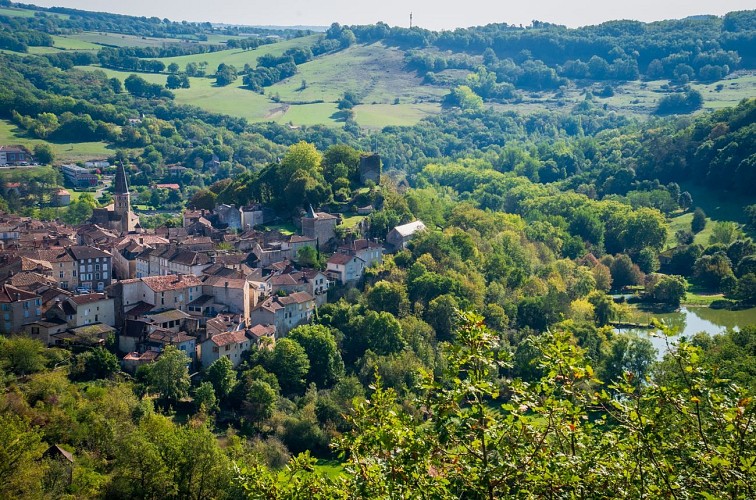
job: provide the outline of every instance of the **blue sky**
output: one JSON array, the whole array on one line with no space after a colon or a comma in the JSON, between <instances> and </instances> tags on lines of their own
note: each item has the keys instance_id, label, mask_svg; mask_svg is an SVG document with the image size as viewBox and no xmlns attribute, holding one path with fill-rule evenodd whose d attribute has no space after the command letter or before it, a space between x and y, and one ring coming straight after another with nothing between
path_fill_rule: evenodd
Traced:
<instances>
[{"instance_id":1,"label":"blue sky","mask_svg":"<svg viewBox=\"0 0 756 500\"><path fill-rule=\"evenodd\" d=\"M467 0L459 1L437 0L265 0L213 0L209 1L165 0L137 0L119 1L97 0L30 0L35 4L43 6L61 6L142 16L155 16L175 20L204 21L253 25L327 25L335 21L344 24L370 24L381 20L391 25L407 25L412 11L415 25L437 30L502 22L527 25L534 19L562 24L573 27L597 23L614 19L632 19L650 21L702 14L721 15L730 11L756 8L755 0L538 0Z\"/></svg>"}]
</instances>

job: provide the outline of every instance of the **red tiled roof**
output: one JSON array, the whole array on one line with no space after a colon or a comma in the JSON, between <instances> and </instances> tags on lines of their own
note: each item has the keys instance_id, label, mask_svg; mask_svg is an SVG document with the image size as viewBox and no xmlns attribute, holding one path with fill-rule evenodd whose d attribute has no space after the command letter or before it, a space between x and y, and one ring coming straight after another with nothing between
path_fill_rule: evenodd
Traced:
<instances>
[{"instance_id":1,"label":"red tiled roof","mask_svg":"<svg viewBox=\"0 0 756 500\"><path fill-rule=\"evenodd\" d=\"M189 287L201 286L202 284L201 280L197 276L191 275L171 275L167 276L157 276L141 278L146 285L156 292L160 292L172 290L177 290Z\"/></svg>"},{"instance_id":2,"label":"red tiled roof","mask_svg":"<svg viewBox=\"0 0 756 500\"><path fill-rule=\"evenodd\" d=\"M353 259L359 259L359 258L351 255L338 253L333 255L328 259L327 263L330 264L341 265L345 265Z\"/></svg>"},{"instance_id":3,"label":"red tiled roof","mask_svg":"<svg viewBox=\"0 0 756 500\"><path fill-rule=\"evenodd\" d=\"M234 343L241 343L247 341L248 339L244 331L238 330L240 331L229 332L218 334L210 338L209 340L219 347Z\"/></svg>"},{"instance_id":4,"label":"red tiled roof","mask_svg":"<svg viewBox=\"0 0 756 500\"><path fill-rule=\"evenodd\" d=\"M271 325L265 325L259 324L261 325L256 325L250 328L249 331L251 334L258 338L260 338L274 335L276 330L275 326Z\"/></svg>"},{"instance_id":5,"label":"red tiled roof","mask_svg":"<svg viewBox=\"0 0 756 500\"><path fill-rule=\"evenodd\" d=\"M108 299L106 295L101 293L90 293L88 294L76 295L70 298L72 301L78 305L82 305Z\"/></svg>"},{"instance_id":6,"label":"red tiled roof","mask_svg":"<svg viewBox=\"0 0 756 500\"><path fill-rule=\"evenodd\" d=\"M226 288L235 288L237 289L246 287L247 282L245 279L231 278L220 276L206 276L203 284L215 287Z\"/></svg>"},{"instance_id":7,"label":"red tiled roof","mask_svg":"<svg viewBox=\"0 0 756 500\"><path fill-rule=\"evenodd\" d=\"M34 293L12 286L13 285L4 284L0 290L0 303L10 303L15 302L19 300L30 300L38 297L38 295Z\"/></svg>"}]
</instances>

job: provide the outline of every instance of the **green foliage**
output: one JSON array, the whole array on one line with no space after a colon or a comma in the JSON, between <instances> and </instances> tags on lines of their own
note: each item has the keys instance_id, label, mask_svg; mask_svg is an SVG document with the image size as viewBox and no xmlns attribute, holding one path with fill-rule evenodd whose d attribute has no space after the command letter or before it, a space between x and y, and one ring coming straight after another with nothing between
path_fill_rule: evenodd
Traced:
<instances>
[{"instance_id":1,"label":"green foliage","mask_svg":"<svg viewBox=\"0 0 756 500\"><path fill-rule=\"evenodd\" d=\"M163 399L169 402L176 402L188 396L188 392L190 385L188 366L190 360L186 354L173 346L168 346L164 350L156 362L151 365L145 365L139 369L146 368L146 373L145 378L147 382L149 390L157 394Z\"/></svg>"},{"instance_id":2,"label":"green foliage","mask_svg":"<svg viewBox=\"0 0 756 500\"><path fill-rule=\"evenodd\" d=\"M712 230L712 232L709 238L709 244L712 245L719 243L726 245L730 245L732 243L738 238L740 231L737 224L733 222L721 221L715 224Z\"/></svg>"},{"instance_id":3,"label":"green foliage","mask_svg":"<svg viewBox=\"0 0 756 500\"><path fill-rule=\"evenodd\" d=\"M202 189L197 191L196 191L189 202L189 206L197 209L214 210L216 201L218 195L207 189Z\"/></svg>"},{"instance_id":4,"label":"green foliage","mask_svg":"<svg viewBox=\"0 0 756 500\"><path fill-rule=\"evenodd\" d=\"M220 87L228 85L234 82L238 78L237 69L233 65L229 65L222 62L218 67L215 75L216 79L216 85Z\"/></svg>"},{"instance_id":5,"label":"green foliage","mask_svg":"<svg viewBox=\"0 0 756 500\"><path fill-rule=\"evenodd\" d=\"M259 424L273 415L275 404L278 398L276 391L271 387L269 383L263 380L253 380L249 385L242 407L245 417L255 424Z\"/></svg>"},{"instance_id":6,"label":"green foliage","mask_svg":"<svg viewBox=\"0 0 756 500\"><path fill-rule=\"evenodd\" d=\"M670 275L652 275L647 279L646 288L652 300L662 303L668 304L674 307L679 307L681 301L686 298L687 282L682 276Z\"/></svg>"},{"instance_id":7,"label":"green foliage","mask_svg":"<svg viewBox=\"0 0 756 500\"><path fill-rule=\"evenodd\" d=\"M292 394L301 393L305 387L306 379L310 369L310 362L304 347L292 339L284 338L277 342L273 351L268 367L271 372L276 375L282 391L285 394Z\"/></svg>"},{"instance_id":8,"label":"green foliage","mask_svg":"<svg viewBox=\"0 0 756 500\"><path fill-rule=\"evenodd\" d=\"M45 347L41 342L22 336L16 336L14 337L0 337L0 369L4 370L17 375L25 375L38 372L44 369L46 364L45 351Z\"/></svg>"},{"instance_id":9,"label":"green foliage","mask_svg":"<svg viewBox=\"0 0 756 500\"><path fill-rule=\"evenodd\" d=\"M298 249L296 259L297 263L304 267L323 269L325 261L325 256L321 255L314 247L308 245Z\"/></svg>"},{"instance_id":10,"label":"green foliage","mask_svg":"<svg viewBox=\"0 0 756 500\"><path fill-rule=\"evenodd\" d=\"M204 376L205 380L211 384L219 401L222 401L230 395L236 385L237 381L236 373L233 368L232 362L227 357L223 356L216 360L208 367Z\"/></svg>"},{"instance_id":11,"label":"green foliage","mask_svg":"<svg viewBox=\"0 0 756 500\"><path fill-rule=\"evenodd\" d=\"M315 383L318 388L328 388L335 384L344 373L344 365L334 336L330 329L321 325L302 325L292 330L287 337L303 347L309 361L309 368L306 378L307 383Z\"/></svg>"},{"instance_id":12,"label":"green foliage","mask_svg":"<svg viewBox=\"0 0 756 500\"><path fill-rule=\"evenodd\" d=\"M693 112L701 108L703 104L703 96L698 90L689 90L683 93L674 93L661 98L659 101L656 113L660 115L673 114L684 114ZM684 83L688 82L687 74Z\"/></svg>"},{"instance_id":13,"label":"green foliage","mask_svg":"<svg viewBox=\"0 0 756 500\"><path fill-rule=\"evenodd\" d=\"M75 364L71 370L71 375L73 379L84 380L92 380L109 378L120 371L120 366L117 357L112 353L101 347L83 353L77 356L75 360Z\"/></svg>"},{"instance_id":14,"label":"green foliage","mask_svg":"<svg viewBox=\"0 0 756 500\"><path fill-rule=\"evenodd\" d=\"M36 462L41 456L44 449L40 433L23 418L14 414L2 412L0 416L0 495L6 498L31 497L41 494L39 468Z\"/></svg>"},{"instance_id":15,"label":"green foliage","mask_svg":"<svg viewBox=\"0 0 756 500\"><path fill-rule=\"evenodd\" d=\"M475 112L481 110L483 107L483 101L481 97L476 94L468 85L460 85L455 87L446 98L446 102L450 105L457 106L464 111L471 112Z\"/></svg>"},{"instance_id":16,"label":"green foliage","mask_svg":"<svg viewBox=\"0 0 756 500\"><path fill-rule=\"evenodd\" d=\"M194 390L194 403L198 412L212 413L218 409L218 402L213 385L209 382L203 382Z\"/></svg>"},{"instance_id":17,"label":"green foliage","mask_svg":"<svg viewBox=\"0 0 756 500\"><path fill-rule=\"evenodd\" d=\"M706 224L706 215L701 208L696 208L694 212L693 217L691 224L691 229L694 234L701 232L705 228Z\"/></svg>"},{"instance_id":18,"label":"green foliage","mask_svg":"<svg viewBox=\"0 0 756 500\"><path fill-rule=\"evenodd\" d=\"M48 165L53 163L55 156L51 146L45 143L41 143L36 145L35 146L33 152L35 160L39 163L44 165Z\"/></svg>"},{"instance_id":19,"label":"green foliage","mask_svg":"<svg viewBox=\"0 0 756 500\"><path fill-rule=\"evenodd\" d=\"M409 301L406 288L402 283L392 282L381 280L368 290L365 296L367 306L371 309L379 312L384 311L392 314L397 317L404 317L409 311Z\"/></svg>"}]
</instances>

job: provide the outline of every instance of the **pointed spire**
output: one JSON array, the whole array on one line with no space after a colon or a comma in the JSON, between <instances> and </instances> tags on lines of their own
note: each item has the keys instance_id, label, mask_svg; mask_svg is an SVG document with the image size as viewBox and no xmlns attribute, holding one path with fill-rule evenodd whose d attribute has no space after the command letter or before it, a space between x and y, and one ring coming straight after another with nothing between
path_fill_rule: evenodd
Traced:
<instances>
[{"instance_id":1,"label":"pointed spire","mask_svg":"<svg viewBox=\"0 0 756 500\"><path fill-rule=\"evenodd\" d=\"M114 194L128 194L128 187L126 175L123 163L121 163L117 168L114 183Z\"/></svg>"},{"instance_id":2,"label":"pointed spire","mask_svg":"<svg viewBox=\"0 0 756 500\"><path fill-rule=\"evenodd\" d=\"M318 218L316 213L313 208L311 204L309 206L309 214L308 214L310 218L316 219Z\"/></svg>"}]
</instances>

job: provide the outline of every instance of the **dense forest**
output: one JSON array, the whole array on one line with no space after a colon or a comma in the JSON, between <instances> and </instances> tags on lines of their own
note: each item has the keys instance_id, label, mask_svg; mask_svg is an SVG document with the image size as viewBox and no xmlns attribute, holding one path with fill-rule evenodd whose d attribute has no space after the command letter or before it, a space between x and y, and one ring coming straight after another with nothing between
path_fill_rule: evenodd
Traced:
<instances>
[{"instance_id":1,"label":"dense forest","mask_svg":"<svg viewBox=\"0 0 756 500\"><path fill-rule=\"evenodd\" d=\"M76 349L48 348L26 337L0 337L0 498L174 498L178 499L379 498L753 498L756 469L756 325L674 340L668 353L657 353L648 337L615 329L640 308L654 312L675 310L694 292L716 297L714 307L735 310L756 307L756 245L749 236L756 228L756 97L716 111L700 112L690 81L716 81L755 64L756 10L654 23L619 21L577 29L536 22L526 28L501 24L437 33L417 28L333 25L309 46L265 55L240 73L252 93L297 72L297 65L356 44L378 42L403 48L408 69L431 81L450 67L471 70L463 82L451 82L444 112L415 124L368 133L348 119L342 128L254 123L176 103L172 90L138 75L151 72L212 77L218 85L237 76L236 67L169 69L153 58L220 50L230 44L244 50L274 43L262 37L229 40L226 45L168 43L162 48L107 47L90 53L24 54L29 47L50 45L52 34L91 30L156 37L192 36L199 41L212 30L210 25L53 8L28 18L0 18L0 46L18 53L0 53L0 115L27 137L56 144L102 141L112 147L111 161L125 164L134 202L176 210L262 203L289 220L311 206L339 213L370 205L363 236L381 241L395 225L422 219L427 227L403 249L388 255L354 288L333 290L311 323L297 327L275 343L251 349L236 369L226 357L191 375L185 354L170 347L133 377L121 372L112 338L102 347ZM608 111L591 92L564 113L498 111L486 103L517 100L517 93L589 80L610 82L664 77L676 91L656 116L643 119ZM0 210L75 224L85 221L100 203L87 192L63 212L35 206L0 178ZM746 224L707 218L699 198L711 193L742 200ZM384 174L378 183L360 183L358 168L362 153L381 154ZM136 72L124 81L73 67L95 63ZM32 195L60 182L50 171L23 179ZM654 330L671 345L676 329L656 322ZM322 269L324 259L319 250L301 261ZM178 183L176 193L151 187L158 182ZM692 220L672 232L670 220L685 216ZM338 239L346 243L357 235L339 226ZM177 178L169 172L174 165L186 167ZM298 37L306 33L282 31L277 36ZM74 466L58 458L72 453ZM37 156L53 154L41 144Z\"/></svg>"}]
</instances>

